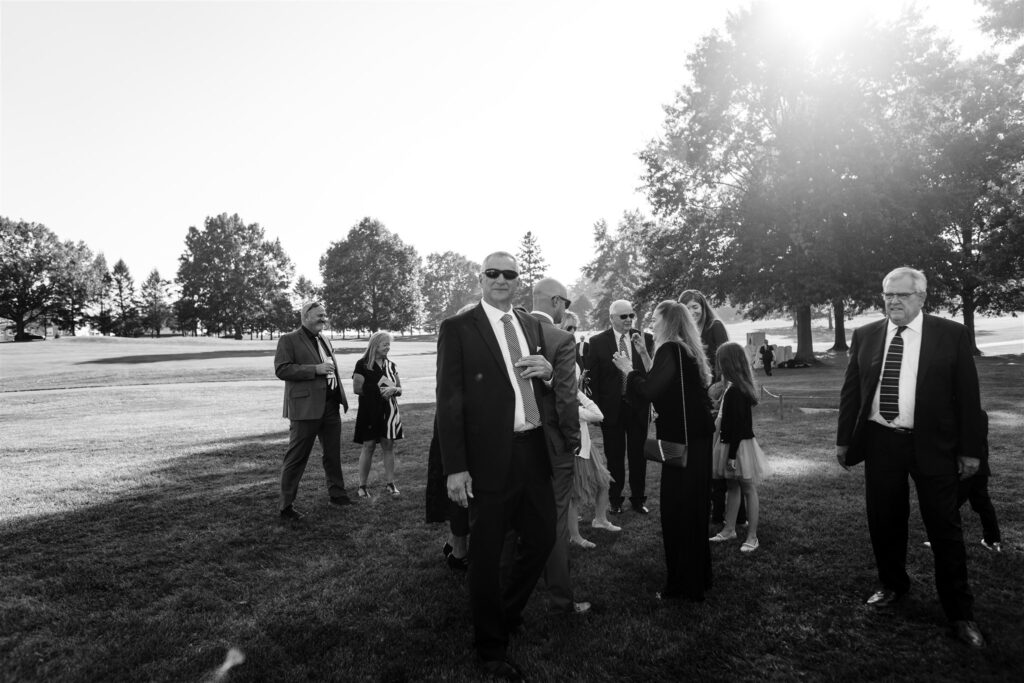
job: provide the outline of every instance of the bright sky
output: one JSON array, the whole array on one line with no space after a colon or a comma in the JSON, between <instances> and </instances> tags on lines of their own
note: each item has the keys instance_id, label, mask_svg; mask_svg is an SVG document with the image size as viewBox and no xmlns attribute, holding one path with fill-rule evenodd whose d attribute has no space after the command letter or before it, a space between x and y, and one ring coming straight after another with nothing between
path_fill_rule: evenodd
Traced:
<instances>
[{"instance_id":1,"label":"bright sky","mask_svg":"<svg viewBox=\"0 0 1024 683\"><path fill-rule=\"evenodd\" d=\"M638 188L642 169L636 155L661 129L663 110L686 79L683 61L701 35L723 26L728 9L745 4L736 0L619 0L423 0L407 2L2 2L0 9L0 215L43 223L62 239L83 240L112 264L123 257L138 283L155 267L165 279L175 277L187 230L212 214L235 213L279 239L300 273L319 282L319 257L365 215L377 218L423 256L452 249L478 261L492 250L516 251L526 230L536 234L551 275L571 284L592 254L593 223L603 218L614 226L626 209L650 210ZM967 0L919 2L932 22L972 53L988 43L973 27L978 10ZM806 11L830 0L779 1ZM889 13L894 0L866 2Z\"/></svg>"}]
</instances>

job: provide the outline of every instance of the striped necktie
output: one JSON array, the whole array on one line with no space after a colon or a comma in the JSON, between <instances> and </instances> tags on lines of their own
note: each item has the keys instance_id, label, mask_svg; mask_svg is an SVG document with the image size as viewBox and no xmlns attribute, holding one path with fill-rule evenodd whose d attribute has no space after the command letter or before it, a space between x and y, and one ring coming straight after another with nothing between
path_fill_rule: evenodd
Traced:
<instances>
[{"instance_id":1,"label":"striped necktie","mask_svg":"<svg viewBox=\"0 0 1024 683\"><path fill-rule=\"evenodd\" d=\"M516 331L511 321L513 317L509 314L504 314L501 319L504 327L504 333L510 356L514 374L518 383L523 402L526 422L536 427L541 425L539 410L534 395L531 380L526 379L521 376L519 370L515 365L522 357L521 349Z\"/></svg>"},{"instance_id":2,"label":"striped necktie","mask_svg":"<svg viewBox=\"0 0 1024 683\"><path fill-rule=\"evenodd\" d=\"M624 332L620 337L618 347L620 353L625 354L629 358L630 356L628 348L626 344L626 336ZM622 378L622 392L623 396L626 392L628 376L624 375Z\"/></svg>"},{"instance_id":3,"label":"striped necktie","mask_svg":"<svg viewBox=\"0 0 1024 683\"><path fill-rule=\"evenodd\" d=\"M888 348L882 374L880 392L879 413L886 421L891 422L899 415L899 379L904 347L904 342L901 335L906 326L899 326Z\"/></svg>"}]
</instances>

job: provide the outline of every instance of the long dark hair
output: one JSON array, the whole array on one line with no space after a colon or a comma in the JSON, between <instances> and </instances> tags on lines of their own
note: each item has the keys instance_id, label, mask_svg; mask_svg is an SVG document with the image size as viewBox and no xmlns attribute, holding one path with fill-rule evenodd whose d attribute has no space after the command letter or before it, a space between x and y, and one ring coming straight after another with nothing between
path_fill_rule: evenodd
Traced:
<instances>
[{"instance_id":1,"label":"long dark hair","mask_svg":"<svg viewBox=\"0 0 1024 683\"><path fill-rule=\"evenodd\" d=\"M708 328L714 320L718 320L717 316L708 303L706 298L699 290L686 289L679 296L679 302L685 305L695 300L700 306L702 311L702 315L699 327L701 332Z\"/></svg>"},{"instance_id":2,"label":"long dark hair","mask_svg":"<svg viewBox=\"0 0 1024 683\"><path fill-rule=\"evenodd\" d=\"M736 342L725 342L718 348L716 356L716 363L719 373L723 379L729 382L748 398L756 406L759 401L755 387L749 359L743 346Z\"/></svg>"}]
</instances>

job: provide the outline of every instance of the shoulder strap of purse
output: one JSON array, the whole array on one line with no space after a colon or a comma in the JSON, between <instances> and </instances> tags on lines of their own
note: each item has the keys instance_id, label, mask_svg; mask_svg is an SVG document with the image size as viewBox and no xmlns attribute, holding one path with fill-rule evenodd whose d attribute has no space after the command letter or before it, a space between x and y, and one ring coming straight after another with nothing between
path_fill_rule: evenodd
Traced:
<instances>
[{"instance_id":1,"label":"shoulder strap of purse","mask_svg":"<svg viewBox=\"0 0 1024 683\"><path fill-rule=\"evenodd\" d=\"M683 376L683 362L681 345L677 345L677 351L679 359L680 383L681 387L683 419L684 435L685 443L689 443L688 439L687 418L686 413L685 392L685 388Z\"/></svg>"}]
</instances>

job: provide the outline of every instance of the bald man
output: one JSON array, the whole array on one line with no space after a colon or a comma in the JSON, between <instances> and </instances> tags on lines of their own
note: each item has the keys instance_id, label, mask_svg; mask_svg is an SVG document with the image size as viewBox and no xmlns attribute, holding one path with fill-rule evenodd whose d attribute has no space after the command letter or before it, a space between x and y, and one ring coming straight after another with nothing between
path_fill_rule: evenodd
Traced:
<instances>
[{"instance_id":1,"label":"bald man","mask_svg":"<svg viewBox=\"0 0 1024 683\"><path fill-rule=\"evenodd\" d=\"M575 457L580 447L580 428L576 395L575 340L573 335L555 326L562 321L563 314L571 303L564 285L551 278L544 278L533 284L533 315L541 324L547 358L553 367L552 392L545 395L541 404L547 446L552 468L552 484L556 507L556 541L545 568L544 579L549 592L552 609L557 612L572 614L584 613L590 609L590 602L575 602L570 578L568 512L573 490Z\"/></svg>"}]
</instances>

